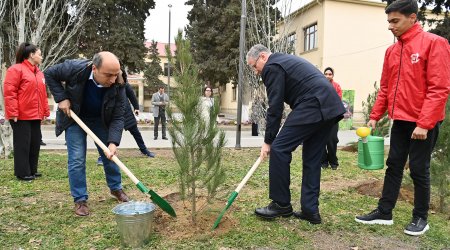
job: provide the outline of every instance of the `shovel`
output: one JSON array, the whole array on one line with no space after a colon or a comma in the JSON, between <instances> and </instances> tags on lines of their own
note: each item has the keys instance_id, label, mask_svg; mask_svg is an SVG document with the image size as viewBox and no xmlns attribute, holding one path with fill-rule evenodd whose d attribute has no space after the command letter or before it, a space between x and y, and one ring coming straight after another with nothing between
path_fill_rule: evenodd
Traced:
<instances>
[{"instance_id":1,"label":"shovel","mask_svg":"<svg viewBox=\"0 0 450 250\"><path fill-rule=\"evenodd\" d=\"M169 203L166 201L152 190L147 188L143 183L138 180L124 164L120 161L118 157L114 155L112 159L120 168L130 178L140 191L149 196L152 201L171 216L176 217L176 213ZM94 140L96 144L102 148L105 152L109 152L109 150L103 142L90 130L72 110L70 110L70 115L73 120Z\"/></svg>"},{"instance_id":2,"label":"shovel","mask_svg":"<svg viewBox=\"0 0 450 250\"><path fill-rule=\"evenodd\" d=\"M258 158L246 175L238 186L235 190L230 196L226 204L225 208L224 208L215 222L212 228L213 231L216 227L217 227L221 220L223 216L228 209L236 198L238 196L239 192L249 179L260 164L261 162L261 158Z\"/></svg>"}]
</instances>

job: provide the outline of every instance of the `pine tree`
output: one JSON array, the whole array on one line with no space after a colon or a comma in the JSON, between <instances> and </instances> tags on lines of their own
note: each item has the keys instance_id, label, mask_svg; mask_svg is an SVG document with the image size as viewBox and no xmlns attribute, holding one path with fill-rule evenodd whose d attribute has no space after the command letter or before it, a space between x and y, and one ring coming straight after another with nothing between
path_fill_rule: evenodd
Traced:
<instances>
[{"instance_id":1,"label":"pine tree","mask_svg":"<svg viewBox=\"0 0 450 250\"><path fill-rule=\"evenodd\" d=\"M145 83L151 92L149 93L153 93L157 91L159 86L163 85L163 81L159 79L159 75L163 75L163 71L160 64L161 63L161 59L159 57L159 53L157 47L157 42L153 40L149 49L149 57L148 55L149 62L146 62L146 66L144 70L144 73Z\"/></svg>"},{"instance_id":2,"label":"pine tree","mask_svg":"<svg viewBox=\"0 0 450 250\"><path fill-rule=\"evenodd\" d=\"M177 48L177 53L175 57L177 67L174 68L175 78L179 84L176 91L172 91L171 98L172 105L175 105L182 118L175 116L172 109L168 109L168 115L173 122L169 129L172 140L172 148L179 166L179 180L180 188L183 199L188 199L191 203L191 218L195 224L197 212L196 201L202 189L206 189L208 201L215 196L217 188L225 181L225 169L221 166L222 150L225 145L225 133L217 128L216 120L219 110L218 101L210 111L210 115L207 121L202 115L202 108L200 98L202 85L198 75L198 69L193 60L190 50L190 41L182 38L181 31L175 40Z\"/></svg>"}]
</instances>

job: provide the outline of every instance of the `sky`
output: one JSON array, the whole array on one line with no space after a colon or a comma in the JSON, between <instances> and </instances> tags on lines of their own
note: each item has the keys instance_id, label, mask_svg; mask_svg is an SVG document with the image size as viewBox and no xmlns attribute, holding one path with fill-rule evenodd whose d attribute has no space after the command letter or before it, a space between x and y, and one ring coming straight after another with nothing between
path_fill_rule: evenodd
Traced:
<instances>
[{"instance_id":1,"label":"sky","mask_svg":"<svg viewBox=\"0 0 450 250\"><path fill-rule=\"evenodd\" d=\"M153 39L158 42L167 43L169 38L169 9L168 5L171 4L171 31L170 33L171 37L170 39L172 44L174 42L174 38L176 35L179 29L184 30L184 26L188 25L187 14L191 7L192 6L185 6L184 4L185 0L155 0L155 9L150 10L150 15L147 19L145 23L145 37L149 42Z\"/></svg>"}]
</instances>

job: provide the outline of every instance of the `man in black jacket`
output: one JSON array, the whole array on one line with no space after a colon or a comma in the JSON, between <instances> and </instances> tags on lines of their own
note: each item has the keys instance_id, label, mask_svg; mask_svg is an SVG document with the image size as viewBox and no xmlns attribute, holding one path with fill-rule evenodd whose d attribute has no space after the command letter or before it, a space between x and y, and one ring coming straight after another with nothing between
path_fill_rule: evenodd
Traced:
<instances>
[{"instance_id":1,"label":"man in black jacket","mask_svg":"<svg viewBox=\"0 0 450 250\"><path fill-rule=\"evenodd\" d=\"M345 110L339 97L324 75L310 63L303 59L293 55L277 53L272 54L270 50L259 43L252 47L247 54L247 64L253 69L256 74L261 75L267 92L269 107L267 111L265 137L260 156L264 160L270 153L269 172L269 198L273 201L266 207L255 209L255 215L268 219L291 216L294 212L291 205L290 182L290 165L292 158L292 153L299 145L303 144L302 153L303 167L301 197L300 201L301 210L293 214L298 218L316 224L321 223L321 218L319 213L318 202L320 188L321 158L332 127L343 117ZM280 131L280 125L285 102L290 105L291 111Z\"/></svg>"},{"instance_id":2,"label":"man in black jacket","mask_svg":"<svg viewBox=\"0 0 450 250\"><path fill-rule=\"evenodd\" d=\"M97 146L99 152L102 156L107 183L112 195L121 202L127 202L129 199L122 189L120 168L112 161L108 161L117 153L117 147L120 143L124 122L125 87L121 76L120 63L116 56L110 52L105 52L95 54L92 61L84 60L68 60L63 63L52 66L45 71L46 82L55 100L59 104L56 119L56 135L59 136L64 130L68 153L68 171L70 188L75 204L75 214L81 216L89 216L89 210L87 206L88 195L86 181L86 133L69 117L71 108L109 149L109 153L104 152Z\"/></svg>"}]
</instances>

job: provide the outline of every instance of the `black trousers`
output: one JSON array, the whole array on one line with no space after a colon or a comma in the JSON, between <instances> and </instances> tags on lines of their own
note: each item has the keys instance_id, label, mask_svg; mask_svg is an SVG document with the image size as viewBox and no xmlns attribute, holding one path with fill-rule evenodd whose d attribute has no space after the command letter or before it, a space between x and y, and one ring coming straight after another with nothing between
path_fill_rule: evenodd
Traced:
<instances>
[{"instance_id":1,"label":"black trousers","mask_svg":"<svg viewBox=\"0 0 450 250\"><path fill-rule=\"evenodd\" d=\"M390 148L389 154L386 163L387 167L385 175L383 190L378 205L379 210L384 213L391 213L396 204L403 176L404 168L409 155L409 163L410 175L414 184L414 202L413 217L420 217L427 220L430 200L430 166L431 154L438 137L440 122L432 129L428 131L427 140L419 140L411 139L412 133L416 127L416 123L404 121L395 120L391 131Z\"/></svg>"},{"instance_id":2,"label":"black trousers","mask_svg":"<svg viewBox=\"0 0 450 250\"><path fill-rule=\"evenodd\" d=\"M311 124L292 126L284 126L279 133L271 145L269 167L269 198L276 202L283 203L291 203L290 184L290 165L292 158L292 152L303 142L302 156L303 162L301 197L300 202L302 211L306 213L318 213L319 200L321 168L321 158L332 127L338 121L334 120L322 121Z\"/></svg>"},{"instance_id":3,"label":"black trousers","mask_svg":"<svg viewBox=\"0 0 450 250\"><path fill-rule=\"evenodd\" d=\"M142 136L139 130L137 125L135 125L127 129L133 136L140 150L146 150L147 148L145 144Z\"/></svg>"},{"instance_id":4,"label":"black trousers","mask_svg":"<svg viewBox=\"0 0 450 250\"><path fill-rule=\"evenodd\" d=\"M332 127L331 131L329 139L328 139L324 153L322 157L322 164L329 164L332 166L338 166L338 159L336 155L337 149L337 145L339 141L338 136L339 123L337 123Z\"/></svg>"},{"instance_id":5,"label":"black trousers","mask_svg":"<svg viewBox=\"0 0 450 250\"><path fill-rule=\"evenodd\" d=\"M158 117L154 117L154 137L158 137L158 127L160 122L161 122L162 132L162 137L166 137L166 116L165 111L161 111L160 109L159 114L159 116Z\"/></svg>"},{"instance_id":6,"label":"black trousers","mask_svg":"<svg viewBox=\"0 0 450 250\"><path fill-rule=\"evenodd\" d=\"M10 123L13 130L13 139L14 161L14 175L22 177L27 176L33 175L37 172L40 147L41 131L40 120L19 120L16 122L10 120Z\"/></svg>"}]
</instances>

